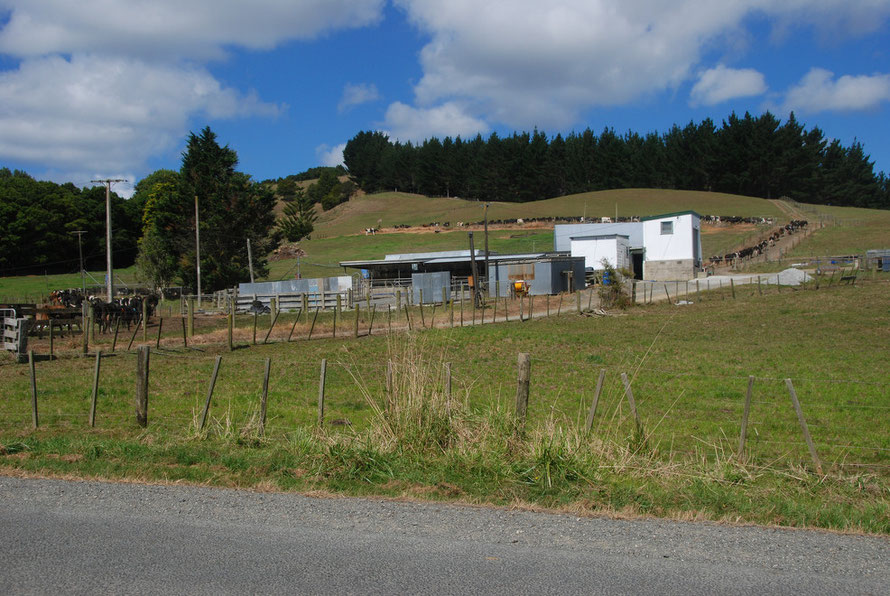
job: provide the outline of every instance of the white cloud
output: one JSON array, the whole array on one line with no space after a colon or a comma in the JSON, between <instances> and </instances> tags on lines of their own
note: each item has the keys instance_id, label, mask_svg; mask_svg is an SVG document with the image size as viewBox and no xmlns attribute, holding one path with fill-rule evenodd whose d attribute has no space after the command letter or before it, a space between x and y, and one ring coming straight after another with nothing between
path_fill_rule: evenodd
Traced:
<instances>
[{"instance_id":1,"label":"white cloud","mask_svg":"<svg viewBox=\"0 0 890 596\"><path fill-rule=\"evenodd\" d=\"M788 26L842 27L851 34L875 30L890 12L888 0L791 0L779 3L768 0L678 0L670 3L659 0L519 0L481 3L476 0L396 0L415 25L432 37L421 53L422 77L415 87L416 104L423 108L458 99L475 114L485 114L487 119L516 127L565 127L577 122L581 111L596 106L621 105L657 92L674 89L689 80L700 65L704 49L729 45L751 16L766 17L772 23Z\"/></svg>"},{"instance_id":2,"label":"white cloud","mask_svg":"<svg viewBox=\"0 0 890 596\"><path fill-rule=\"evenodd\" d=\"M890 74L861 75L857 76L847 75L834 79L834 73L821 68L812 68L801 81L787 92L783 109L785 112L793 110L812 113L824 111L858 111L877 108L882 102L890 101Z\"/></svg>"},{"instance_id":3,"label":"white cloud","mask_svg":"<svg viewBox=\"0 0 890 596\"><path fill-rule=\"evenodd\" d=\"M176 144L186 129L188 116L199 113L215 118L257 115L275 115L280 108L260 101L254 94L244 95L221 84L202 68L148 64L137 60L75 55L69 60L56 56L23 60L18 70L0 73L0 156L25 162L48 163L55 168L106 171L130 171L151 156L168 150Z\"/></svg>"},{"instance_id":4,"label":"white cloud","mask_svg":"<svg viewBox=\"0 0 890 596\"><path fill-rule=\"evenodd\" d=\"M325 144L316 147L316 154L322 166L334 167L338 165L343 165L344 161L343 152L347 143L342 143L332 147Z\"/></svg>"},{"instance_id":5,"label":"white cloud","mask_svg":"<svg viewBox=\"0 0 890 596\"><path fill-rule=\"evenodd\" d=\"M226 56L226 49L235 46L264 51L292 39L310 39L335 29L361 27L380 21L384 0L187 0L78 0L0 0L0 14L9 17L0 27L0 54L21 58L17 67L0 73L0 158L42 165L56 171L141 171L149 157L171 150L181 140L194 116L217 119L276 115L285 107L266 103L251 91L234 89L218 81L201 63Z\"/></svg>"},{"instance_id":6,"label":"white cloud","mask_svg":"<svg viewBox=\"0 0 890 596\"><path fill-rule=\"evenodd\" d=\"M416 108L400 102L395 102L388 107L382 126L387 130L390 137L405 142L409 141L416 142L435 136L441 138L448 136L454 137L459 135L465 138L489 130L489 126L483 121L470 115L457 103L449 102L430 108Z\"/></svg>"},{"instance_id":7,"label":"white cloud","mask_svg":"<svg viewBox=\"0 0 890 596\"><path fill-rule=\"evenodd\" d=\"M235 45L251 49L266 50L291 39L311 39L335 29L362 27L378 22L382 16L383 0L189 0L77 0L0 0L0 9L11 11L9 22L0 33L0 52L23 57L59 53L91 52L155 58L162 57L203 59L222 56L226 45Z\"/></svg>"},{"instance_id":8,"label":"white cloud","mask_svg":"<svg viewBox=\"0 0 890 596\"><path fill-rule=\"evenodd\" d=\"M755 96L765 93L767 89L763 74L753 69L731 69L722 64L701 73L698 80L690 91L690 98L692 105L714 105L734 98Z\"/></svg>"},{"instance_id":9,"label":"white cloud","mask_svg":"<svg viewBox=\"0 0 890 596\"><path fill-rule=\"evenodd\" d=\"M340 101L338 105L338 111L341 113L361 104L375 101L381 98L380 94L377 88L374 84L355 84L347 83L345 87Z\"/></svg>"}]
</instances>

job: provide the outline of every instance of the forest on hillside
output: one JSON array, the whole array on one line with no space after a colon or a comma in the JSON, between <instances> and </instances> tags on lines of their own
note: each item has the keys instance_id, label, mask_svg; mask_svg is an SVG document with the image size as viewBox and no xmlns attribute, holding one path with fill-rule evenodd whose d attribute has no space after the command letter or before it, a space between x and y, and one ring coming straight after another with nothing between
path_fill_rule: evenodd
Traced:
<instances>
[{"instance_id":1,"label":"forest on hillside","mask_svg":"<svg viewBox=\"0 0 890 596\"><path fill-rule=\"evenodd\" d=\"M0 276L40 273L73 272L79 270L79 252L82 247L85 269L105 269L105 249L106 195L105 187L78 188L72 183L59 184L35 179L23 171L0 168ZM137 245L141 232L141 221L144 202L138 199L127 201L112 192L111 201L114 267L126 267L133 264L137 255Z\"/></svg>"},{"instance_id":2,"label":"forest on hillside","mask_svg":"<svg viewBox=\"0 0 890 596\"><path fill-rule=\"evenodd\" d=\"M389 190L488 201L526 202L584 192L625 188L655 188L720 192L766 198L786 197L809 203L890 209L890 183L884 173L875 173L874 164L859 141L845 147L840 141L828 139L819 127L805 128L792 113L784 123L768 111L759 116L731 114L719 127L710 118L681 127L675 124L667 133L618 133L608 127L598 135L590 130L550 138L543 131L519 132L502 138L493 132L489 137L430 139L418 144L393 142L383 132L361 131L346 144L343 160L353 180L366 192Z\"/></svg>"}]
</instances>

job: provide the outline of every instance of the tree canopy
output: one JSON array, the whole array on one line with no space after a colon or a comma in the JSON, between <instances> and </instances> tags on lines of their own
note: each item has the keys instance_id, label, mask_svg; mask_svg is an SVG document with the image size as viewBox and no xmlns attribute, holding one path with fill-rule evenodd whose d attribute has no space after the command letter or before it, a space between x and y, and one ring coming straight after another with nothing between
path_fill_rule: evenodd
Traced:
<instances>
[{"instance_id":1,"label":"tree canopy","mask_svg":"<svg viewBox=\"0 0 890 596\"><path fill-rule=\"evenodd\" d=\"M590 130L551 138L541 131L515 133L503 138L494 133L486 139L432 138L418 144L393 142L382 132L361 131L346 144L343 157L351 179L365 191L399 190L433 196L457 196L481 200L524 202L589 191L623 188L658 188L715 191L767 198L786 196L804 202L890 209L890 187L883 173L878 174L861 144L855 140L848 148L836 140L829 143L818 127L807 129L792 115L783 123L768 111L759 116L731 114L719 127L710 119L673 127L664 134L619 133L607 127L598 136Z\"/></svg>"},{"instance_id":2,"label":"tree canopy","mask_svg":"<svg viewBox=\"0 0 890 596\"><path fill-rule=\"evenodd\" d=\"M36 180L24 172L1 168L0 173L0 275L18 275L40 273L65 273L79 271L78 236L71 232L83 229L82 244L85 268L105 268L105 219L106 197L105 188L100 186L81 189L70 183L60 184ZM140 230L141 211L137 204L124 200L112 191L111 196L112 226L113 232L112 249L115 266L126 267L134 263Z\"/></svg>"},{"instance_id":3,"label":"tree canopy","mask_svg":"<svg viewBox=\"0 0 890 596\"><path fill-rule=\"evenodd\" d=\"M190 133L179 172L156 172L152 181L147 184L143 236L140 246L140 268L147 277L157 283L170 283L174 278L193 288L197 285L195 233L195 206L197 201L200 226L202 287L212 291L235 285L249 277L247 239L252 243L254 271L259 278L267 274L266 256L278 242L278 234L274 230L274 196L267 186L252 181L250 176L235 170L238 160L236 152L227 146L220 146L210 128L206 127L198 135Z\"/></svg>"}]
</instances>

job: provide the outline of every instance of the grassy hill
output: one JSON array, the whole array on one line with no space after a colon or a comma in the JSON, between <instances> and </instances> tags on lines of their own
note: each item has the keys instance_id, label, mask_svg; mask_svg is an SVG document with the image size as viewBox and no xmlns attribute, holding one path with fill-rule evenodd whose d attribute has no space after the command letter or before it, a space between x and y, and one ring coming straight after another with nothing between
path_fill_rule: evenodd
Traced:
<instances>
[{"instance_id":1,"label":"grassy hill","mask_svg":"<svg viewBox=\"0 0 890 596\"><path fill-rule=\"evenodd\" d=\"M490 220L521 218L568 216L614 217L617 211L619 216L644 216L690 209L702 214L718 215L756 216L782 218L784 214L773 202L763 199L716 193L651 189L623 189L585 193L526 203L490 203L489 214ZM356 197L319 216L314 239L360 233L365 228L373 227L386 228L401 224L418 225L434 222L477 222L483 219L483 203L455 198L433 198L405 193L387 192Z\"/></svg>"},{"instance_id":2,"label":"grassy hill","mask_svg":"<svg viewBox=\"0 0 890 596\"><path fill-rule=\"evenodd\" d=\"M484 203L456 198L433 198L405 193L386 192L359 196L319 216L312 239L301 243L308 256L301 262L301 274L305 277L333 275L343 272L337 265L338 261L382 258L389 253L468 249L467 232L454 230L457 222L473 223L483 221ZM550 217L614 217L617 211L619 216L643 216L691 209L701 214L772 217L782 221L788 217L775 203L764 199L716 193L651 189L624 189L585 193L526 203L490 203L489 220ZM491 229L489 237L491 250L502 253L551 250L553 246L553 231L526 226L522 229ZM702 239L704 253L709 255L730 250L761 233L766 227L748 226L706 230ZM362 230L372 227L385 229L400 225L417 226L435 222L450 222L452 227L424 233L387 233L367 237ZM272 264L270 279L278 279L295 273L295 261L280 261ZM482 236L477 235L477 248L482 246Z\"/></svg>"}]
</instances>

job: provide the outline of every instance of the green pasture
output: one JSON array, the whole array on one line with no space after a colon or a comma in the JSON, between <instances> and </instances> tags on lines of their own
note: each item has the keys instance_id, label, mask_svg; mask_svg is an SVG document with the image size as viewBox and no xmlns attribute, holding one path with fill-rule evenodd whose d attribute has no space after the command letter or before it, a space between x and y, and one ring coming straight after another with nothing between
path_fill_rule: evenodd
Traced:
<instances>
[{"instance_id":1,"label":"green pasture","mask_svg":"<svg viewBox=\"0 0 890 596\"><path fill-rule=\"evenodd\" d=\"M35 341L40 429L32 429L28 366L0 359L0 467L12 470L112 478L191 482L281 490L332 490L352 493L439 498L505 505L523 503L588 512L598 511L890 532L890 438L885 431L890 417L890 390L884 364L890 313L882 307L890 280L880 276L847 286L821 284L799 289L747 286L693 295L693 305L654 304L603 317L573 314L574 298L550 298L551 316L518 323L518 303L511 304L511 321L491 324L471 326L450 326L450 311L423 309L427 327L434 315L439 328L419 331L421 311L409 311L415 332L405 333L405 311L392 316L395 333L389 335L390 313L375 312L374 335L366 336L372 313L361 310L356 340L354 312L344 312L333 339L332 313L321 315L307 341L311 317L281 314L268 345L262 345L271 317L238 317L235 351L227 351L224 319L201 316L187 350L182 344L180 319L165 320L160 350L151 354L149 428L136 427L133 415L135 354L118 352L102 359L96 429L86 424L96 357L78 357L79 336L56 338L57 360L46 360L47 339ZM393 439L375 407L384 407L388 361L395 362L395 387L437 407L418 410L415 422ZM513 419L518 353L531 354L529 418L520 428ZM791 378L825 472L819 475L804 441L784 379ZM223 356L206 430L196 428L216 356ZM738 452L739 430L750 375L755 377L745 453ZM607 373L590 436L581 431L601 369ZM325 427L315 428L321 359L327 360ZM257 432L266 358L271 360L265 435ZM625 394L620 374L628 374L642 424L637 431ZM453 402L442 401L446 363L451 363ZM94 347L110 351L110 337L104 335ZM148 344L154 345L157 321L147 329ZM543 314L547 304L538 297L534 310ZM465 304L465 322L473 315ZM295 341L285 341L293 327Z\"/></svg>"},{"instance_id":2,"label":"green pasture","mask_svg":"<svg viewBox=\"0 0 890 596\"><path fill-rule=\"evenodd\" d=\"M657 189L622 189L585 193L525 203L491 202L488 213L489 220L564 216L598 218L618 216L624 217L653 215L685 210L694 210L704 215L773 217L786 220L784 213L772 202L764 199L698 191L677 191ZM365 227L390 228L398 224L419 225L436 222L450 222L453 227L459 222L476 223L484 219L484 203L454 198L433 198L405 193L384 192L357 197L319 216L313 238L326 238L360 233Z\"/></svg>"},{"instance_id":3,"label":"green pasture","mask_svg":"<svg viewBox=\"0 0 890 596\"><path fill-rule=\"evenodd\" d=\"M83 280L78 272L68 274L34 275L10 277L0 277L0 302L23 302L36 303L46 299L50 292L57 289L80 288ZM115 269L116 283L124 283L128 285L137 285L137 271L135 267ZM87 288L103 286L105 278L105 271L91 271L85 279Z\"/></svg>"},{"instance_id":4,"label":"green pasture","mask_svg":"<svg viewBox=\"0 0 890 596\"><path fill-rule=\"evenodd\" d=\"M890 249L890 211L815 205L799 205L814 223L822 220L824 225L808 237L806 242L796 247L788 256L794 257L817 256L864 255L868 249Z\"/></svg>"}]
</instances>

